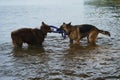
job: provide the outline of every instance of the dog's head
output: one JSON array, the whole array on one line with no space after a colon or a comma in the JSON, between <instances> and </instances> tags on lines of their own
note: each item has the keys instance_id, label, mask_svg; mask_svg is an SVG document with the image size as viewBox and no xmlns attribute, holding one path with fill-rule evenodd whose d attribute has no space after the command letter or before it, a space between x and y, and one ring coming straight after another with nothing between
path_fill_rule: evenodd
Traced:
<instances>
[{"instance_id":1,"label":"dog's head","mask_svg":"<svg viewBox=\"0 0 120 80\"><path fill-rule=\"evenodd\" d=\"M65 23L62 24L59 29L61 30L65 30L66 34L68 35L71 31L71 22L67 24Z\"/></svg>"},{"instance_id":2,"label":"dog's head","mask_svg":"<svg viewBox=\"0 0 120 80\"><path fill-rule=\"evenodd\" d=\"M45 33L47 33L52 31L49 25L48 25L43 22L42 23L40 29Z\"/></svg>"}]
</instances>

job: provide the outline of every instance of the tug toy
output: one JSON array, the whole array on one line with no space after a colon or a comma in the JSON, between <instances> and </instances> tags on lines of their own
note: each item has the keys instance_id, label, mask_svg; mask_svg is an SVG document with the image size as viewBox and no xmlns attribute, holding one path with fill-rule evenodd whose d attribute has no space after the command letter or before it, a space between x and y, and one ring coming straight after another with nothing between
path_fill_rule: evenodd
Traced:
<instances>
[{"instance_id":1,"label":"tug toy","mask_svg":"<svg viewBox=\"0 0 120 80\"><path fill-rule=\"evenodd\" d=\"M66 37L66 32L65 31L58 28L54 26L49 26L53 29L51 29L53 33L60 33L62 36L64 40Z\"/></svg>"}]
</instances>

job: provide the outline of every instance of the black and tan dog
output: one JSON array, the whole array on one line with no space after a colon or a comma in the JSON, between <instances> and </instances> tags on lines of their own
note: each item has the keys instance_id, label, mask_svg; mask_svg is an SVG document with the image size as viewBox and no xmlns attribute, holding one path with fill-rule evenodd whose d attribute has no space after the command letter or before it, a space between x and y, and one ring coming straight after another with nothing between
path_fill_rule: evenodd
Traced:
<instances>
[{"instance_id":1,"label":"black and tan dog","mask_svg":"<svg viewBox=\"0 0 120 80\"><path fill-rule=\"evenodd\" d=\"M60 27L59 29L61 29L65 30L66 34L66 36L67 34L70 40L70 43L73 43L73 40L77 41L74 43L79 44L81 39L85 37L87 37L88 43L93 44L95 44L95 42L99 33L103 33L102 34L110 36L110 33L107 31L101 30L92 25L86 24L78 25L74 25L74 26L70 24L72 23L65 24L67 23L63 23Z\"/></svg>"},{"instance_id":2,"label":"black and tan dog","mask_svg":"<svg viewBox=\"0 0 120 80\"><path fill-rule=\"evenodd\" d=\"M51 31L51 30L50 26L46 24L43 22L42 23L42 24L40 28L41 29L34 28L36 29L28 28L24 28L16 30L11 32L11 36L14 47L22 47L23 43L27 43L29 47L30 46L42 46L42 44L44 40L44 39L49 31L50 33Z\"/></svg>"}]
</instances>

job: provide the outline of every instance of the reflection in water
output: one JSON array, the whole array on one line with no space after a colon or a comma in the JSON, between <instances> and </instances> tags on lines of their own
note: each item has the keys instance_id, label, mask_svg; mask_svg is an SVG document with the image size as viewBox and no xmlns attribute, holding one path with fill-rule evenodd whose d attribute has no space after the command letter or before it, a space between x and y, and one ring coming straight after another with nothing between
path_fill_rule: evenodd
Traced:
<instances>
[{"instance_id":1,"label":"reflection in water","mask_svg":"<svg viewBox=\"0 0 120 80\"><path fill-rule=\"evenodd\" d=\"M35 47L30 47L32 48L13 48L12 52L13 56L13 60L12 64L13 62L12 68L12 72L11 70L7 69L10 71L11 71L11 76L19 76L17 75L25 77L23 78L18 78L18 80L20 79L31 80L35 80L33 79L38 80L44 79L43 80L47 78L47 74L49 71L49 67L48 63L49 59L48 53L47 55L46 52L44 48L43 47L39 48Z\"/></svg>"},{"instance_id":2,"label":"reflection in water","mask_svg":"<svg viewBox=\"0 0 120 80\"><path fill-rule=\"evenodd\" d=\"M19 56L18 57L20 56L31 55L35 56L36 55L44 54L45 52L44 48L42 47L38 48L36 47L33 47L29 48L13 48L13 51L12 52L15 57Z\"/></svg>"},{"instance_id":3,"label":"reflection in water","mask_svg":"<svg viewBox=\"0 0 120 80\"><path fill-rule=\"evenodd\" d=\"M82 45L78 45L72 44L71 46L70 44L70 49L68 49L68 53L69 51L68 55L73 54L77 54L82 55L92 52L96 50L97 53L97 49L100 47L97 45L88 45L86 46Z\"/></svg>"}]
</instances>

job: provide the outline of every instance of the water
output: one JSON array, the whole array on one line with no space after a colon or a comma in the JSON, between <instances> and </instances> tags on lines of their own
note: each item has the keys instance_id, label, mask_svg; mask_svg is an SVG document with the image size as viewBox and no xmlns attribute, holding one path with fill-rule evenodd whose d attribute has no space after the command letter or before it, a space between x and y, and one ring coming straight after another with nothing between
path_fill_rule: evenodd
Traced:
<instances>
[{"instance_id":1,"label":"water","mask_svg":"<svg viewBox=\"0 0 120 80\"><path fill-rule=\"evenodd\" d=\"M13 5L0 6L0 28L1 26L0 33L0 62L1 60L0 67L0 80L119 80L120 78L120 33L119 35L120 29L120 5L120 1L118 0L109 0L111 1L103 0L82 0L70 1L66 0L63 4L63 0L59 0L57 1L52 2L45 4L45 3L38 5L26 5L28 6L22 5ZM111 35L111 37L110 38L106 36L100 34L97 41L97 45L95 46L89 46L86 39L81 40L81 45L69 45L69 39L62 39L61 35L59 34L50 33L45 40L44 44L43 42L44 47L42 48L33 48L27 49L27 47L25 44L23 49L14 49L12 46L10 35L11 31L24 27L29 27L33 28L35 27L39 28L39 25L40 27L42 21L46 22L47 24L54 25L59 27L63 22L72 22L72 24L81 24L86 23L94 25L101 29L105 30L110 31Z\"/></svg>"}]
</instances>

